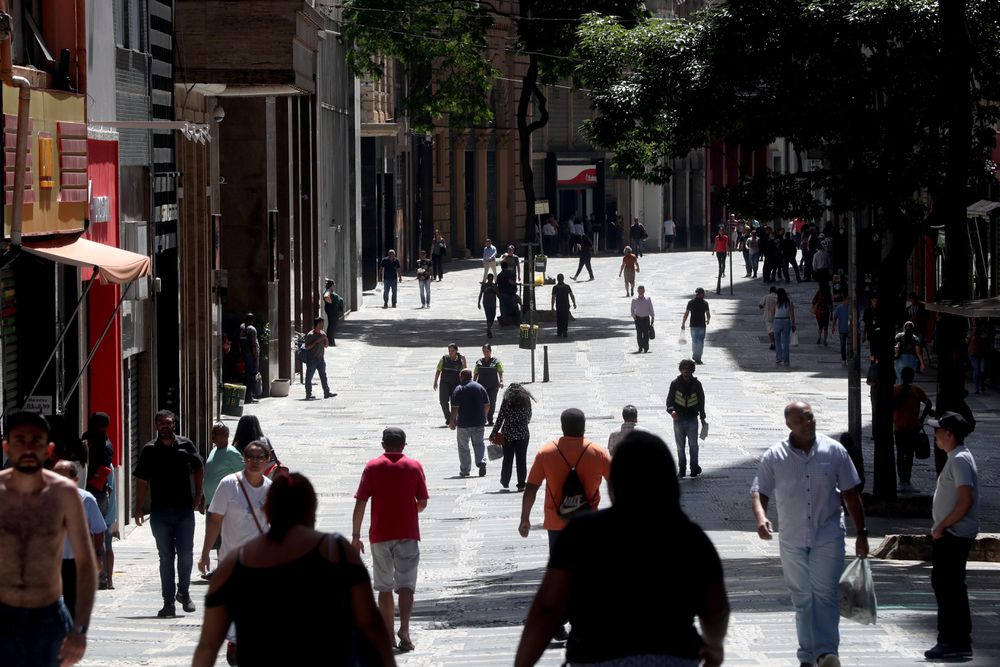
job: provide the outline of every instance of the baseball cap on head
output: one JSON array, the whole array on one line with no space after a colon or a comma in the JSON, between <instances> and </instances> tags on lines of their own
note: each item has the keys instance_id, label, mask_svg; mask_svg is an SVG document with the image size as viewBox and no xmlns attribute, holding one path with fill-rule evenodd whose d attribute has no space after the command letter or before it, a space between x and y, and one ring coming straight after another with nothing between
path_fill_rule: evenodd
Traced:
<instances>
[{"instance_id":1,"label":"baseball cap on head","mask_svg":"<svg viewBox=\"0 0 1000 667\"><path fill-rule=\"evenodd\" d=\"M926 424L936 429L944 429L952 432L958 435L965 436L969 434L972 430L967 420L961 414L949 411L944 413L936 419L927 419Z\"/></svg>"}]
</instances>

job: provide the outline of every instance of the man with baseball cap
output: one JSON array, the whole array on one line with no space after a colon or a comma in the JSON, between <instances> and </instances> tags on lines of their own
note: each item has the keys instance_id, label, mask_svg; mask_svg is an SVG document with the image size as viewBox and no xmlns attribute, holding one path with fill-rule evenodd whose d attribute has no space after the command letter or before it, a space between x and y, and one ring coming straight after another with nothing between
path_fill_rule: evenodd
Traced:
<instances>
[{"instance_id":1,"label":"man with baseball cap","mask_svg":"<svg viewBox=\"0 0 1000 667\"><path fill-rule=\"evenodd\" d=\"M967 658L973 655L971 645L971 616L966 585L966 567L969 553L979 530L979 487L977 467L972 454L964 444L965 437L973 430L965 417L958 413L948 411L926 422L934 431L936 446L947 455L947 460L937 480L932 509L932 568L931 581L938 607L938 629L937 644L924 653L928 660Z\"/></svg>"},{"instance_id":2,"label":"man with baseball cap","mask_svg":"<svg viewBox=\"0 0 1000 667\"><path fill-rule=\"evenodd\" d=\"M413 650L414 646L410 638L409 625L413 607L419 557L419 533L418 516L427 506L428 494L424 472L420 463L404 455L403 450L406 445L406 436L402 428L391 427L384 429L382 436L383 455L368 462L363 472L357 492L353 520L352 543L361 553L365 550L360 534L368 499L372 499L371 523L369 533L373 561L374 587L378 594L378 605L394 646L394 589L399 597L400 624L398 648L403 651Z\"/></svg>"}]
</instances>

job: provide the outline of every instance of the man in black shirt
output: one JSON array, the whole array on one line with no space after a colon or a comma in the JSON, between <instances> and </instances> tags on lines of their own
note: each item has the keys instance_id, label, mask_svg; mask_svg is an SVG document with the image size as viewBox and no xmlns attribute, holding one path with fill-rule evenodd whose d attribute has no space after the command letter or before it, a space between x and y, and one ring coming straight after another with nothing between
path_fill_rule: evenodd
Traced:
<instances>
[{"instance_id":1,"label":"man in black shirt","mask_svg":"<svg viewBox=\"0 0 1000 667\"><path fill-rule=\"evenodd\" d=\"M705 289L698 287L695 293L695 298L688 302L681 327L683 331L690 315L691 322L690 326L691 330L692 358L696 364L701 365L707 326L710 321L709 305L705 299Z\"/></svg>"},{"instance_id":2,"label":"man in black shirt","mask_svg":"<svg viewBox=\"0 0 1000 667\"><path fill-rule=\"evenodd\" d=\"M500 321L501 325L520 324L521 317L517 302L517 279L514 271L506 261L500 261L501 270L496 279L497 287L499 293L500 315Z\"/></svg>"},{"instance_id":3,"label":"man in black shirt","mask_svg":"<svg viewBox=\"0 0 1000 667\"><path fill-rule=\"evenodd\" d=\"M551 299L551 308L556 311L557 331L557 337L568 337L568 326L570 306L571 299L574 310L577 307L574 295L569 285L564 282L564 274L557 274L557 284L553 287Z\"/></svg>"},{"instance_id":4,"label":"man in black shirt","mask_svg":"<svg viewBox=\"0 0 1000 667\"><path fill-rule=\"evenodd\" d=\"M175 416L168 409L156 412L155 421L158 437L143 447L133 475L137 478L134 511L136 525L141 526L143 522L143 509L148 495L150 502L150 524L159 554L161 589L164 605L157 615L162 619L176 616L174 601L181 602L184 612L193 613L195 609L189 590L193 562L194 510L201 498L204 475L203 463L193 443L188 439L174 434ZM177 586L175 591L174 560L177 564Z\"/></svg>"},{"instance_id":5,"label":"man in black shirt","mask_svg":"<svg viewBox=\"0 0 1000 667\"><path fill-rule=\"evenodd\" d=\"M590 238L585 234L579 238L578 244L579 252L579 258L578 267L573 279L576 280L583 269L586 268L589 275L589 280L594 280L594 276L591 264L592 248L593 244ZM640 255L641 258L641 250Z\"/></svg>"}]
</instances>

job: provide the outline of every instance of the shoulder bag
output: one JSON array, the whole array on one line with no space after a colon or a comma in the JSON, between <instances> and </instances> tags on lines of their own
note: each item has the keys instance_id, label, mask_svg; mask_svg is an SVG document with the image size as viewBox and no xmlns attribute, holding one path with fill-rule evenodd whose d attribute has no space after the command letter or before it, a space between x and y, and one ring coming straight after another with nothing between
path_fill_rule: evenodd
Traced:
<instances>
[{"instance_id":1,"label":"shoulder bag","mask_svg":"<svg viewBox=\"0 0 1000 667\"><path fill-rule=\"evenodd\" d=\"M265 534L257 517L255 509L243 484L241 476L238 473L236 478L240 488L245 498L253 520L260 534Z\"/></svg>"}]
</instances>

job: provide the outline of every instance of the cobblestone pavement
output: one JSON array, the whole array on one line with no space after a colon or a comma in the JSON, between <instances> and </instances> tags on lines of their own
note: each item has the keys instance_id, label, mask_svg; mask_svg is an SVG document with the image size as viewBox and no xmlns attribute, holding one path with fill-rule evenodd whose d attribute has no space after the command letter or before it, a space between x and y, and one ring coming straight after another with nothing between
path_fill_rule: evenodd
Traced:
<instances>
[{"instance_id":1,"label":"cobblestone pavement","mask_svg":"<svg viewBox=\"0 0 1000 667\"><path fill-rule=\"evenodd\" d=\"M365 295L365 307L342 324L337 346L326 353L335 399L305 403L303 385L293 382L291 396L250 405L286 463L310 476L320 494L319 528L349 532L354 491L364 462L378 455L381 429L391 424L407 430L410 455L424 463L431 499L421 518L422 556L413 633L417 651L398 657L401 665L511 665L522 623L544 568L547 552L540 502L532 515L537 528L524 540L516 532L521 496L500 491L498 465L491 465L487 478L459 478L454 434L445 428L432 383L435 365L449 342L457 342L472 364L485 340L482 313L475 308L481 269L472 261L451 264L443 282L432 284L432 308L420 309L416 282L408 277L399 289L399 308L381 309L381 293ZM789 598L781 582L776 544L757 540L748 504L748 490L758 456L785 432L781 412L791 398L810 400L823 433L842 431L847 421L846 378L836 347L814 346L808 308L800 308L801 346L793 349L791 368L776 370L756 304L765 290L759 281L736 279L735 295L714 295L715 258L701 252L649 255L642 258L639 284L645 284L657 310L657 336L648 355L635 355L634 333L615 258L595 258L596 281L572 283L579 305L565 340L554 338L554 323L543 323L536 357L538 382L529 387L538 400L532 425L532 449L559 433L559 412L574 405L586 411L588 435L602 443L619 424L621 406L630 401L638 407L641 425L671 439L664 393L680 359L690 353L677 339L684 305L697 286L706 286L713 316L700 377L705 386L711 433L702 450L703 477L682 482L683 506L707 530L723 557L733 614L725 664L749 666L795 665L795 633ZM156 551L146 525L117 543L116 591L99 592L86 665L189 665L199 630L204 587L194 589L199 612L171 620L154 618L160 603ZM881 611L877 627L842 623L842 664L886 667L923 663L922 652L934 642L935 605L925 562L874 562ZM997 565L973 564L969 576L975 628L976 665L1000 665L999 580ZM997 532L1000 523L996 444L1000 402L995 393L971 398L981 424L971 441L983 481L984 531ZM517 330L504 329L492 341L508 382L531 380L530 352L517 348ZM872 545L889 532L927 531L929 520L892 520L871 518ZM918 461L913 482L926 491L933 489L932 464ZM812 296L811 285L789 285L793 300L804 305ZM552 259L549 274L573 272L575 259ZM560 665L563 650L555 643L540 664ZM542 345L548 345L551 382L542 383ZM548 304L550 287L538 289L538 304ZM323 641L312 637L285 637L275 641ZM926 389L933 390L932 378L921 376ZM652 576L685 576L663 571Z\"/></svg>"}]
</instances>

